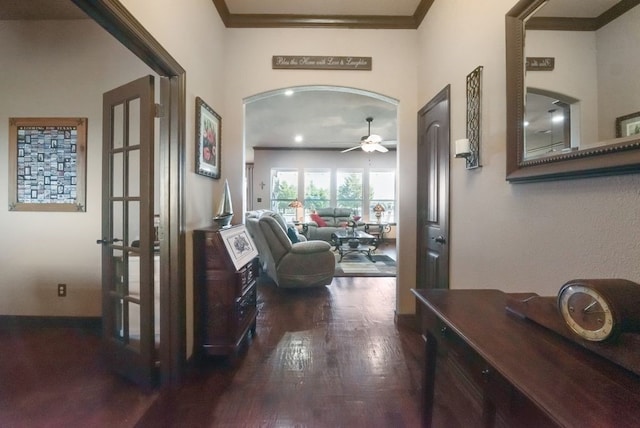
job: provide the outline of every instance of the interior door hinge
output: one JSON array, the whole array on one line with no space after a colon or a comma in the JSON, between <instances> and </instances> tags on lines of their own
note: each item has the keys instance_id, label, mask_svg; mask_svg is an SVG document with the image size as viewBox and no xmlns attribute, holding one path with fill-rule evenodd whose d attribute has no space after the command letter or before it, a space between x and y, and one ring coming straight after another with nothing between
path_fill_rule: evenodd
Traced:
<instances>
[{"instance_id":1,"label":"interior door hinge","mask_svg":"<svg viewBox=\"0 0 640 428\"><path fill-rule=\"evenodd\" d=\"M155 103L155 109L154 116L157 118L163 117L164 115L164 109L162 105L157 103Z\"/></svg>"}]
</instances>

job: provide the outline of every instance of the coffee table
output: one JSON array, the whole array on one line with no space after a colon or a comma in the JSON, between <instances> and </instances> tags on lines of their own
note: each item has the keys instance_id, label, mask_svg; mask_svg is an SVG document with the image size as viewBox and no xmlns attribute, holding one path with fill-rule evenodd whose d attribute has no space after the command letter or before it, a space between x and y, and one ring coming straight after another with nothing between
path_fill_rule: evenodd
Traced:
<instances>
[{"instance_id":1,"label":"coffee table","mask_svg":"<svg viewBox=\"0 0 640 428\"><path fill-rule=\"evenodd\" d=\"M371 253L377 249L379 241L375 236L369 234L358 230L354 231L347 229L341 229L331 234L332 242L335 247L334 251L338 251L340 255L340 260L337 262L341 262L344 256L351 253L360 253L365 255L370 260L375 263Z\"/></svg>"}]
</instances>

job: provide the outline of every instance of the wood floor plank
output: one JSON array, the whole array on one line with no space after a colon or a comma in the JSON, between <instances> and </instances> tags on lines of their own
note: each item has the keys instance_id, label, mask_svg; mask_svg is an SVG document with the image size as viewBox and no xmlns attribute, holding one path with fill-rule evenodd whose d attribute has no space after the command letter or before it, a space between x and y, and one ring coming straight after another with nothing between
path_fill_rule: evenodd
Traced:
<instances>
[{"instance_id":1,"label":"wood floor plank","mask_svg":"<svg viewBox=\"0 0 640 428\"><path fill-rule=\"evenodd\" d=\"M249 339L235 359L209 358L194 363L184 384L175 390L146 394L108 372L99 358L99 337L70 329L42 329L34 331L0 331L0 426L56 427L69 426L98 427L106 426L175 427L420 427L420 361L422 349L419 334L394 323L395 295L395 278L337 278L327 287L305 290L282 290L262 277L258 287L259 312L256 335Z\"/></svg>"}]
</instances>

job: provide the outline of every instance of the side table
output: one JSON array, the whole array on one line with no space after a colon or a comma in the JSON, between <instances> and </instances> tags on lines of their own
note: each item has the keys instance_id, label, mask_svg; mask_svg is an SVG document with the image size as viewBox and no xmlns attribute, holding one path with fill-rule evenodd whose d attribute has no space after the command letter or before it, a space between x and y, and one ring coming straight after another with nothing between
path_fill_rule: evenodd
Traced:
<instances>
[{"instance_id":1,"label":"side table","mask_svg":"<svg viewBox=\"0 0 640 428\"><path fill-rule=\"evenodd\" d=\"M384 234L391 232L391 225L386 222L366 222L365 225L365 232L377 238L379 245L384 243Z\"/></svg>"}]
</instances>

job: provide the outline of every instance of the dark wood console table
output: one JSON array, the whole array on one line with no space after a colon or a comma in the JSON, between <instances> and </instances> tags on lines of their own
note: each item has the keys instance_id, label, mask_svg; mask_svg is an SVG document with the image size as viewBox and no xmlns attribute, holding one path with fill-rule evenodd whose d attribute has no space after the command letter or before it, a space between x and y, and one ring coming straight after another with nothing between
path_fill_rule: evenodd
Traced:
<instances>
[{"instance_id":1,"label":"dark wood console table","mask_svg":"<svg viewBox=\"0 0 640 428\"><path fill-rule=\"evenodd\" d=\"M450 426L472 427L476 426L533 427L561 426L566 427L636 427L640 425L640 377L608 361L532 322L509 313L505 309L507 294L496 290L412 290L417 299L422 331L426 342L423 384L424 390L424 426Z\"/></svg>"}]
</instances>

